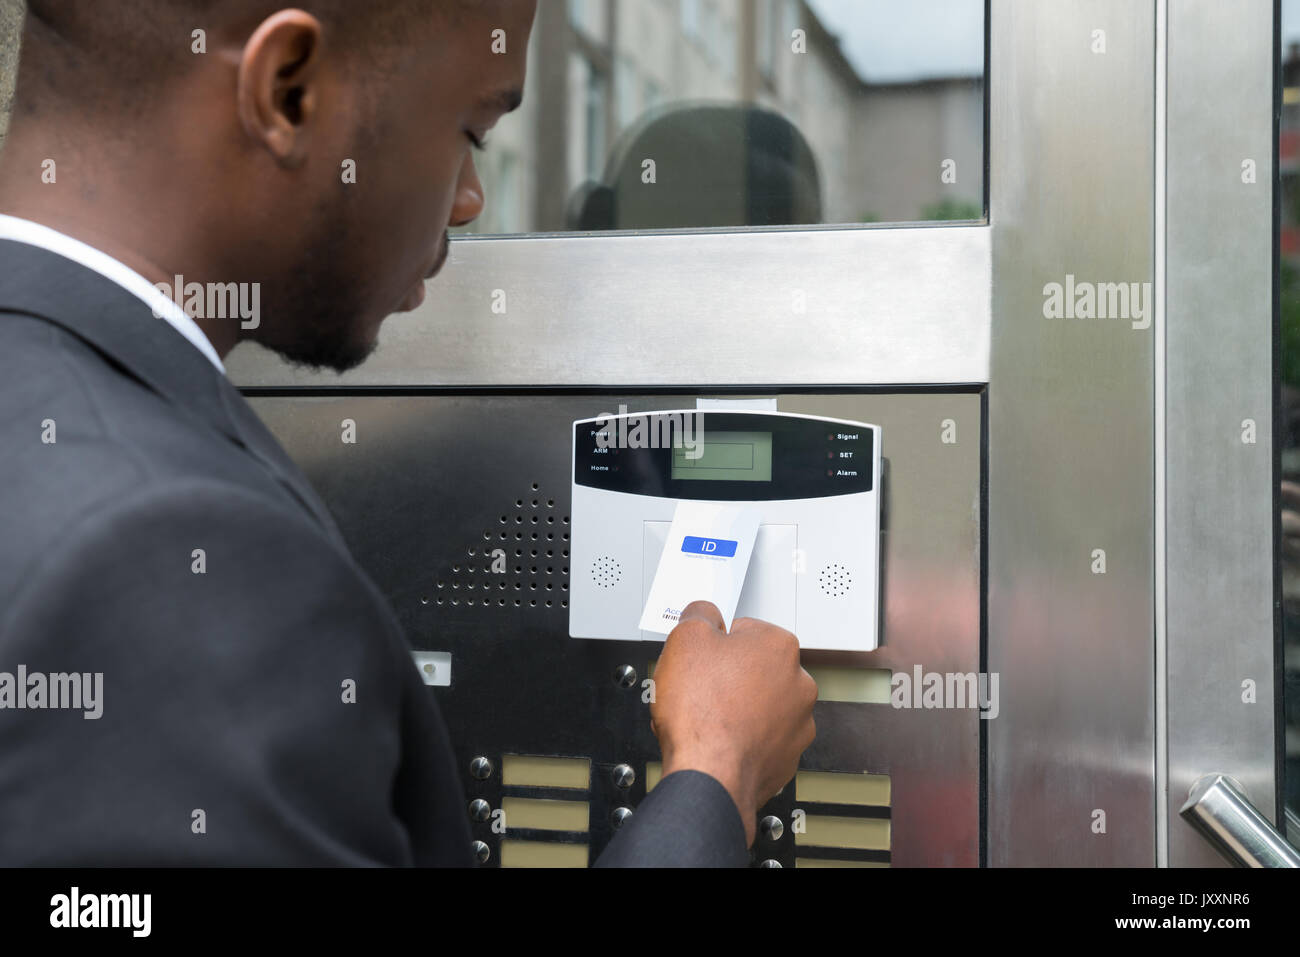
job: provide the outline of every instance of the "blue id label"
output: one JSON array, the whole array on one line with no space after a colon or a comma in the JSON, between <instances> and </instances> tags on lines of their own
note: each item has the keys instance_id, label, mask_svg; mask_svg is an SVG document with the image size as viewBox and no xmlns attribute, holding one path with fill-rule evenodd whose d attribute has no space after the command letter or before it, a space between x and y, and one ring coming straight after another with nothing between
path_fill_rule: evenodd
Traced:
<instances>
[{"instance_id":1,"label":"blue id label","mask_svg":"<svg viewBox=\"0 0 1300 957\"><path fill-rule=\"evenodd\" d=\"M685 536L682 547L683 552L729 558L735 556L739 542L730 540Z\"/></svg>"}]
</instances>

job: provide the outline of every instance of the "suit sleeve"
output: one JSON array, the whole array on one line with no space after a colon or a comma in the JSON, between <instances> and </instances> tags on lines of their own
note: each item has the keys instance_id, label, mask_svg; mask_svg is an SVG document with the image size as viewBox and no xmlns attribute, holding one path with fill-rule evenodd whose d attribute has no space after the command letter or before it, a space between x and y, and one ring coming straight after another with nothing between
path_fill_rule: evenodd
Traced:
<instances>
[{"instance_id":1,"label":"suit sleeve","mask_svg":"<svg viewBox=\"0 0 1300 957\"><path fill-rule=\"evenodd\" d=\"M680 771L663 778L649 794L603 852L595 866L600 867L745 867L749 862L743 823L734 802L722 784L705 772Z\"/></svg>"},{"instance_id":2,"label":"suit sleeve","mask_svg":"<svg viewBox=\"0 0 1300 957\"><path fill-rule=\"evenodd\" d=\"M461 814L411 825L401 812L412 796L439 787L447 802L422 809L426 815L461 805L444 725L427 702L401 633L373 586L306 516L239 488L202 480L139 488L107 509L81 518L30 574L14 605L0 611L0 669L102 675L97 719L87 710L0 710L0 810L25 826L0 828L0 863L8 865L389 865L468 862L469 832ZM436 755L415 769L403 763L404 741L424 733ZM445 837L446 858L423 857L416 847ZM413 837L410 828L440 831Z\"/></svg>"}]
</instances>

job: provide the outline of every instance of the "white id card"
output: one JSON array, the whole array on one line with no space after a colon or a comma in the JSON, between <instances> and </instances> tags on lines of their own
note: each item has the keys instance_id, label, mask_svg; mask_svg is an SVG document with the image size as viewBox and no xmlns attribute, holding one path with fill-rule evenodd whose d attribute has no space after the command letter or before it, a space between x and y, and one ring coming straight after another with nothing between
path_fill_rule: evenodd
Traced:
<instances>
[{"instance_id":1,"label":"white id card","mask_svg":"<svg viewBox=\"0 0 1300 957\"><path fill-rule=\"evenodd\" d=\"M759 511L753 506L681 501L677 507L640 622L641 630L667 635L675 627L685 607L695 601L709 601L717 606L723 617L726 629L730 629L749 565L761 518Z\"/></svg>"}]
</instances>

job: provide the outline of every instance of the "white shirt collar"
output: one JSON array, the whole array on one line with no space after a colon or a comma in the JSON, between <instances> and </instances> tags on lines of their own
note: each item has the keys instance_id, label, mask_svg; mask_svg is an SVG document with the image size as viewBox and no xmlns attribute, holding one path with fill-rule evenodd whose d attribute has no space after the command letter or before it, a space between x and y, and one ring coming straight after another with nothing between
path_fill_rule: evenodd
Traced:
<instances>
[{"instance_id":1,"label":"white shirt collar","mask_svg":"<svg viewBox=\"0 0 1300 957\"><path fill-rule=\"evenodd\" d=\"M87 244L50 228L28 220L0 214L0 240L12 240L41 248L83 265L117 284L150 307L154 315L163 318L210 360L220 373L225 374L224 364L198 324L179 307L175 301L165 295L144 277L119 261Z\"/></svg>"}]
</instances>

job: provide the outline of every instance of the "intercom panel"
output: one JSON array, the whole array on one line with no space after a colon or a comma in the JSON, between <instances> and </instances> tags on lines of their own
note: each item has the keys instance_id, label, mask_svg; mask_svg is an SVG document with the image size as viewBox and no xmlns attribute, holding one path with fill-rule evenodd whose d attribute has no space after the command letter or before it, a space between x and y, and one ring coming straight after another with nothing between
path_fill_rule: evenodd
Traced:
<instances>
[{"instance_id":1,"label":"intercom panel","mask_svg":"<svg viewBox=\"0 0 1300 957\"><path fill-rule=\"evenodd\" d=\"M690 410L711 393L515 392L356 393L327 389L256 395L250 401L327 503L357 559L391 602L412 645L413 661L448 724L479 866L582 866L593 862L658 781L660 754L649 720L649 687L663 643L638 633L623 639L587 640L570 637L570 609L580 567L575 556L574 423L620 409L654 411ZM840 392L783 392L772 396L778 412L876 425L884 470L879 486L879 645L872 651L803 650L802 663L818 682L817 738L801 759L798 776L760 811L769 821L753 846L753 862L797 866L974 866L979 860L980 711L970 708L928 708L891 700L891 682L980 671L982 394ZM770 520L754 545L761 558L746 581L762 598L736 612L788 623L798 615L799 580L762 555L783 556L804 545L802 518ZM626 572L640 602L672 516L667 512L644 517L636 548L642 577Z\"/></svg>"}]
</instances>

